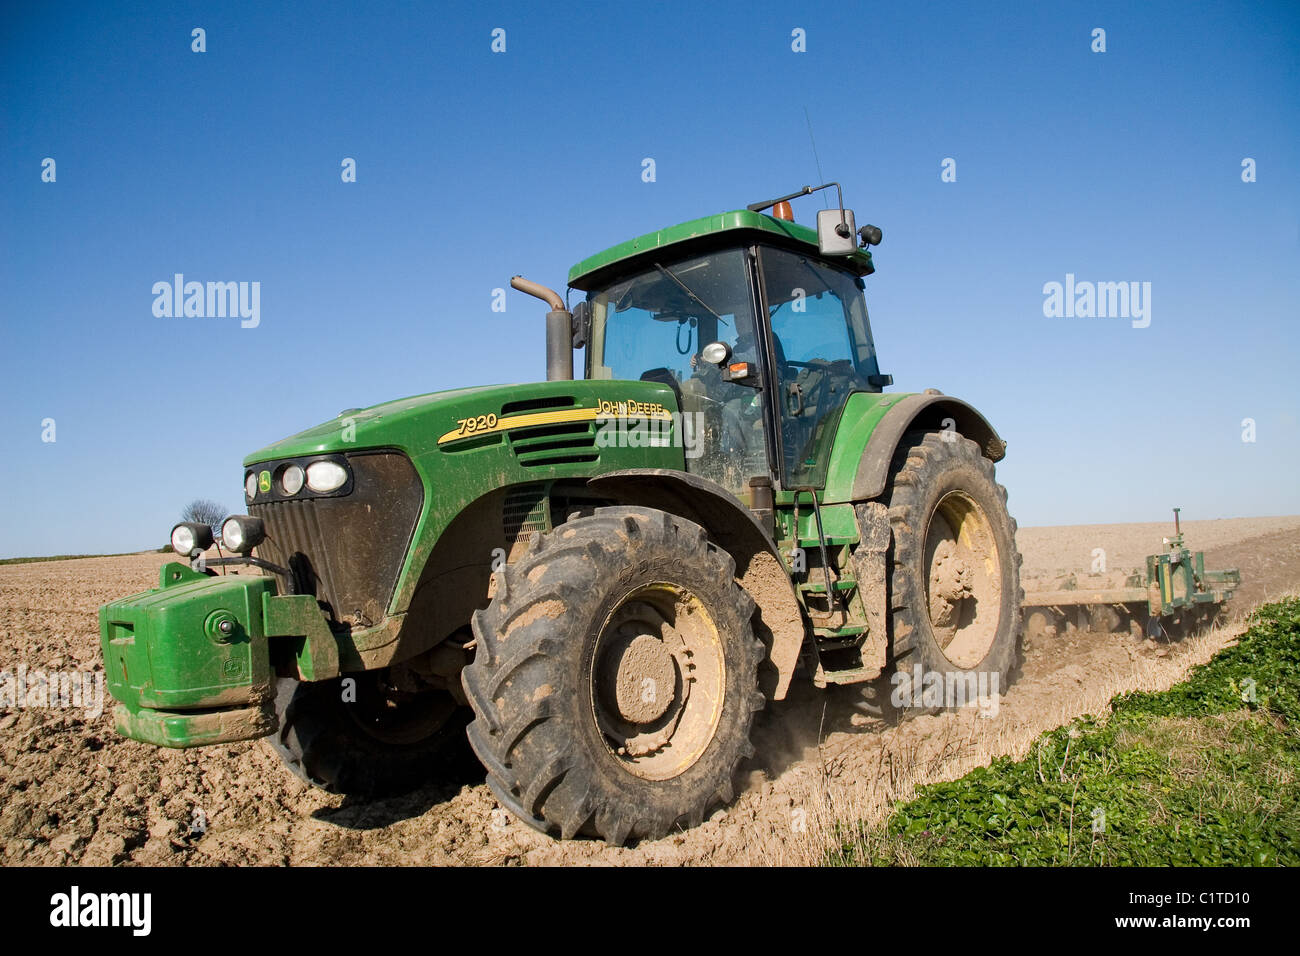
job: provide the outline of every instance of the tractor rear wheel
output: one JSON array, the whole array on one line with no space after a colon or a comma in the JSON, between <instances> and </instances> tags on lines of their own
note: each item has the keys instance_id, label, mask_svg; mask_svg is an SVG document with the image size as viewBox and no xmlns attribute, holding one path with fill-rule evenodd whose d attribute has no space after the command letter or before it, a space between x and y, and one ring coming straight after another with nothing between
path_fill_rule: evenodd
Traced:
<instances>
[{"instance_id":1,"label":"tractor rear wheel","mask_svg":"<svg viewBox=\"0 0 1300 956\"><path fill-rule=\"evenodd\" d=\"M526 554L496 574L496 592L488 608L474 615L475 659L462 673L462 683L476 715L468 730L469 742L487 769L489 786L500 802L535 829L567 838L585 832L617 845L639 838L661 838L677 824L698 825L710 809L733 799L733 776L740 761L754 752L748 738L755 713L765 704L756 673L764 650L750 625L755 603L736 582L734 561L690 521L646 507L607 507L533 537Z\"/></svg>"},{"instance_id":2,"label":"tractor rear wheel","mask_svg":"<svg viewBox=\"0 0 1300 956\"><path fill-rule=\"evenodd\" d=\"M1018 674L1022 652L1022 592L1019 577L1021 561L1015 542L1016 525L1006 509L1006 490L996 482L993 465L974 442L952 432L910 432L904 437L891 465L888 503L892 537L890 574L891 643L888 685L867 690L868 702L899 717L976 703L971 697L1002 694Z\"/></svg>"}]
</instances>

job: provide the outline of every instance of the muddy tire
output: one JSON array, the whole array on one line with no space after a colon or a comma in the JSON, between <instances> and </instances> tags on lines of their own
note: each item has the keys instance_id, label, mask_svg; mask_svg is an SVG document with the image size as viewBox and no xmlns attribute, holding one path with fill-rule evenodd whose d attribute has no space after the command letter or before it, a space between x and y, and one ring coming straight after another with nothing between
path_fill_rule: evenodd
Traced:
<instances>
[{"instance_id":1,"label":"muddy tire","mask_svg":"<svg viewBox=\"0 0 1300 956\"><path fill-rule=\"evenodd\" d=\"M1016 524L1007 511L1005 489L996 482L993 463L983 456L975 443L955 433L913 432L906 434L894 458L887 492L892 539L889 553L891 630L887 677L864 690L866 709L896 718L937 711L974 700L957 700L945 690L953 686L967 697L974 690L1001 693L1015 680L1022 662L1021 559L1015 544ZM915 687L918 668L923 684Z\"/></svg>"},{"instance_id":2,"label":"muddy tire","mask_svg":"<svg viewBox=\"0 0 1300 956\"><path fill-rule=\"evenodd\" d=\"M565 839L584 832L620 846L630 840L660 838L678 825L697 826L713 807L732 801L734 775L740 761L754 752L749 739L754 714L765 704L757 682L763 648L750 625L755 603L735 581L733 559L709 541L699 525L654 509L610 506L533 537L526 554L496 574L496 592L490 606L473 617L476 655L461 677L475 713L467 737L488 772L488 784L499 801L532 827Z\"/></svg>"},{"instance_id":3,"label":"muddy tire","mask_svg":"<svg viewBox=\"0 0 1300 956\"><path fill-rule=\"evenodd\" d=\"M279 731L264 739L298 777L327 792L378 798L403 793L441 777L449 768L465 766L468 756L463 733L470 716L467 708L457 705L447 692L431 689L420 693L395 695L387 685L388 669L311 683L282 678L277 681L276 710L280 720ZM356 681L354 692L349 685L345 698L344 679Z\"/></svg>"}]
</instances>

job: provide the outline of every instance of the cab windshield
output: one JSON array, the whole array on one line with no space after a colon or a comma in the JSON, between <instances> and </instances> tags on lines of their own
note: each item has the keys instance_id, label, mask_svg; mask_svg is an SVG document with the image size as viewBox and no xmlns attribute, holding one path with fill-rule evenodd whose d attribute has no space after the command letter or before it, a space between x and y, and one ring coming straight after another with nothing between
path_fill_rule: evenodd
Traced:
<instances>
[{"instance_id":1,"label":"cab windshield","mask_svg":"<svg viewBox=\"0 0 1300 956\"><path fill-rule=\"evenodd\" d=\"M597 380L625 380L659 382L673 389L682 412L687 471L709 479L746 501L749 477L768 474L762 422L761 392L757 389L725 380L719 367L702 359L701 348L716 341L728 345L732 362L759 362L748 268L743 250L731 249L683 260L659 260L646 270L588 296L593 320L587 359L587 378Z\"/></svg>"},{"instance_id":2,"label":"cab windshield","mask_svg":"<svg viewBox=\"0 0 1300 956\"><path fill-rule=\"evenodd\" d=\"M765 322L756 322L750 268L745 249L735 248L677 261L656 261L636 274L588 295L593 323L587 357L588 379L656 381L672 387L684 416L687 471L713 480L748 502L748 479L778 471L782 488L824 487L830 452L841 413L852 392L879 391L880 378L860 279L811 255L764 245L757 248ZM701 349L713 342L726 343L730 352L723 366L750 362L756 372L743 383L726 379L720 366L703 360ZM764 410L765 391L781 430L771 441L781 449L775 469L768 465ZM770 329L771 352L762 344Z\"/></svg>"}]
</instances>

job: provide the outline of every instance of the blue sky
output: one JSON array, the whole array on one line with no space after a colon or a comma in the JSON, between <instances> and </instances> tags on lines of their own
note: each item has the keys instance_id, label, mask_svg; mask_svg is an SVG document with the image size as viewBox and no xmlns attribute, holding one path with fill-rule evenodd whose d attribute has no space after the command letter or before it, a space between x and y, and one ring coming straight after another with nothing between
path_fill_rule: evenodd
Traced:
<instances>
[{"instance_id":1,"label":"blue sky","mask_svg":"<svg viewBox=\"0 0 1300 956\"><path fill-rule=\"evenodd\" d=\"M1162 520L1174 504L1190 519L1300 512L1300 429L1295 368L1300 357L1300 8L1295 4L743 4L615 4L547 11L534 4L315 4L23 5L0 19L0 349L3 355L0 556L133 550L160 545L186 502L205 496L242 510L240 460L247 452L353 407L442 388L544 377L543 306L511 292L506 314L491 311L492 291L517 273L560 288L571 263L629 236L818 182L806 111L825 179L839 179L858 218L885 230L866 292L882 366L903 391L935 386L983 409L1010 444L999 472L1021 525ZM179 272L196 280L261 282L261 325L247 330L232 318L155 318L151 285ZM1044 317L1043 286L1070 273L1080 280L1151 282L1151 321ZM357 183L340 182L342 158L356 158ZM796 202L796 218L809 223L820 201ZM207 53L191 52L192 28L205 29ZM506 53L491 52L491 30L506 29ZM941 161L956 159L957 181L941 182ZM1241 182L1244 157L1256 160L1257 182ZM56 182L41 182L43 158L56 159ZM1095 27L1106 29L1106 53L1091 52ZM791 51L793 29L806 30L806 53ZM655 159L656 182L641 181L643 158ZM1242 442L1242 419L1255 419L1256 441ZM42 442L43 419L55 419L56 442Z\"/></svg>"}]
</instances>

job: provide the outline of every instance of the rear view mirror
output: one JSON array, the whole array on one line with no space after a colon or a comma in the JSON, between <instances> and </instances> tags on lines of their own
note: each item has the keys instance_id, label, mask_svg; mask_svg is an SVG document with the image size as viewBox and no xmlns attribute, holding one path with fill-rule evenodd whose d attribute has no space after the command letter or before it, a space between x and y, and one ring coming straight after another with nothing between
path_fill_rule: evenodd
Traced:
<instances>
[{"instance_id":1,"label":"rear view mirror","mask_svg":"<svg viewBox=\"0 0 1300 956\"><path fill-rule=\"evenodd\" d=\"M852 210L835 208L817 211L817 230L819 249L822 255L833 256L850 255L857 251L856 226Z\"/></svg>"},{"instance_id":2,"label":"rear view mirror","mask_svg":"<svg viewBox=\"0 0 1300 956\"><path fill-rule=\"evenodd\" d=\"M585 347L589 338L591 322L591 312L590 303L585 299L577 302L572 312L572 345L575 349Z\"/></svg>"}]
</instances>

